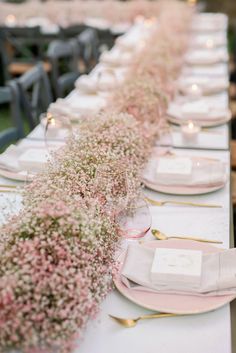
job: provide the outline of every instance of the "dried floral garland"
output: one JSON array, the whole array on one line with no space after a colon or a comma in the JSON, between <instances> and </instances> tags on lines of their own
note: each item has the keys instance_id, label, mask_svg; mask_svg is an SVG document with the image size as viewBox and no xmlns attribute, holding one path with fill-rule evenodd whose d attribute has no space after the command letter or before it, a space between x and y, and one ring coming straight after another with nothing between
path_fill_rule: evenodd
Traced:
<instances>
[{"instance_id":1,"label":"dried floral garland","mask_svg":"<svg viewBox=\"0 0 236 353\"><path fill-rule=\"evenodd\" d=\"M173 2L175 10L167 32L166 23L169 18L169 8L164 8L158 31L159 42L154 45L156 32L146 47L145 61L140 59L136 67L132 68L128 79L104 113L82 121L78 131L73 134L65 147L55 154L44 173L37 177L25 190L23 210L0 229L0 342L1 352L15 348L25 352L33 352L54 351L67 352L71 350L75 341L82 333L88 320L96 315L101 302L110 289L112 272L115 268L114 255L119 239L115 223L106 213L100 198L103 189L97 190L96 172L100 165L121 161L134 185L138 189L140 182L139 173L150 152L154 140L160 131L161 121L165 121L164 116L167 102L174 90L172 83L180 66L180 60L186 41L187 20L184 26L181 18L189 19L190 14L182 3ZM175 32L178 28L179 45L175 45Z\"/></svg>"}]
</instances>

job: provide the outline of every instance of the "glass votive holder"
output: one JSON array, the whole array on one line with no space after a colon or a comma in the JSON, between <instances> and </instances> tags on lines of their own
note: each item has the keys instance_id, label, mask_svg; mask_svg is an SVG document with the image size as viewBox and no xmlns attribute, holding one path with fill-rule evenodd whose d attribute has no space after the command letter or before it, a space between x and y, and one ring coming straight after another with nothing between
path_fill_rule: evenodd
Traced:
<instances>
[{"instance_id":1,"label":"glass votive holder","mask_svg":"<svg viewBox=\"0 0 236 353\"><path fill-rule=\"evenodd\" d=\"M183 141L189 143L195 143L197 142L200 130L200 127L194 122L190 120L187 123L182 125L181 128L181 132Z\"/></svg>"}]
</instances>

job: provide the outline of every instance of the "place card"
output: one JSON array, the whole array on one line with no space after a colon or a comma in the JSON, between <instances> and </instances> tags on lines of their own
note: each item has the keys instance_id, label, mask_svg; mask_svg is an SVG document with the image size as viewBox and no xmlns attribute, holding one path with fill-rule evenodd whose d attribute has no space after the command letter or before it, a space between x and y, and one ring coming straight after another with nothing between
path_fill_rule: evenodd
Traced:
<instances>
[{"instance_id":1,"label":"place card","mask_svg":"<svg viewBox=\"0 0 236 353\"><path fill-rule=\"evenodd\" d=\"M192 171L193 163L191 159L186 157L182 157L170 158L163 157L158 160L157 173L157 174L161 174L182 175L191 175Z\"/></svg>"},{"instance_id":2,"label":"place card","mask_svg":"<svg viewBox=\"0 0 236 353\"><path fill-rule=\"evenodd\" d=\"M152 282L161 283L167 284L174 281L177 282L186 282L194 284L199 284L201 280L202 264L202 251L195 250L181 249L163 248L159 248L155 250L155 252L151 269L151 278Z\"/></svg>"}]
</instances>

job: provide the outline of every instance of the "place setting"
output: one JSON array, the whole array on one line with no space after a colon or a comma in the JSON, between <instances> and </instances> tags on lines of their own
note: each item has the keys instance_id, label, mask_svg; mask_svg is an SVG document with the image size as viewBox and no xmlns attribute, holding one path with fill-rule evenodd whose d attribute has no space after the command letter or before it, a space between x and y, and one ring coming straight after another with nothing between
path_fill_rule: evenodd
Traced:
<instances>
[{"instance_id":1,"label":"place setting","mask_svg":"<svg viewBox=\"0 0 236 353\"><path fill-rule=\"evenodd\" d=\"M163 193L179 195L195 195L209 193L223 188L228 180L228 175L225 163L218 159L199 156L180 155L176 154L170 150L164 151L162 155L156 148L153 152L143 172L142 179L145 186L155 191Z\"/></svg>"},{"instance_id":2,"label":"place setting","mask_svg":"<svg viewBox=\"0 0 236 353\"><path fill-rule=\"evenodd\" d=\"M116 287L120 293L133 302L147 309L161 313L165 313L177 315L193 315L215 310L228 303L236 297L234 273L235 263L235 249L229 250L223 250L210 244L199 241L169 239L160 241L147 241L140 244L136 243L129 244L128 249L120 256L120 266L117 274L114 278L114 282Z\"/></svg>"}]
</instances>

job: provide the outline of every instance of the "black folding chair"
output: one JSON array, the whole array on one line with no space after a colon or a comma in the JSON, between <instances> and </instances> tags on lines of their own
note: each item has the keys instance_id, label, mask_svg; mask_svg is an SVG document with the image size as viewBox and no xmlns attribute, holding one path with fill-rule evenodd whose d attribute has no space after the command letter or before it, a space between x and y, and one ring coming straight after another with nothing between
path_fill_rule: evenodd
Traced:
<instances>
[{"instance_id":1,"label":"black folding chair","mask_svg":"<svg viewBox=\"0 0 236 353\"><path fill-rule=\"evenodd\" d=\"M39 26L33 27L8 27L0 26L0 61L2 64L3 71L1 74L1 84L5 84L7 80L13 77L18 76L23 74L34 66L39 60L42 61L44 57L44 44ZM50 71L50 65L45 60L44 67L47 72Z\"/></svg>"},{"instance_id":2,"label":"black folding chair","mask_svg":"<svg viewBox=\"0 0 236 353\"><path fill-rule=\"evenodd\" d=\"M99 42L97 34L97 30L90 28L84 31L77 37L78 39L79 46L81 49L81 57L83 61L85 68L86 73L89 73L96 64L97 64L99 55Z\"/></svg>"},{"instance_id":3,"label":"black folding chair","mask_svg":"<svg viewBox=\"0 0 236 353\"><path fill-rule=\"evenodd\" d=\"M12 142L14 142L19 139L24 137L24 131L22 119L20 109L20 102L19 91L17 85L15 81L10 81L6 87L0 87L0 105L9 105L11 114L12 127L7 128L0 132L0 147L1 149Z\"/></svg>"},{"instance_id":4,"label":"black folding chair","mask_svg":"<svg viewBox=\"0 0 236 353\"><path fill-rule=\"evenodd\" d=\"M51 89L48 77L46 73L43 68L43 65L40 63L20 77L17 81L20 92L21 107L25 117L28 122L31 129L32 129L38 124L39 120L39 115L47 110L49 105L53 100Z\"/></svg>"},{"instance_id":5,"label":"black folding chair","mask_svg":"<svg viewBox=\"0 0 236 353\"><path fill-rule=\"evenodd\" d=\"M64 39L70 39L77 36L81 33L87 28L89 28L86 25L82 24L75 24L65 27L61 27L60 29L61 33L61 37Z\"/></svg>"},{"instance_id":6,"label":"black folding chair","mask_svg":"<svg viewBox=\"0 0 236 353\"><path fill-rule=\"evenodd\" d=\"M63 97L67 94L73 89L75 80L79 77L79 49L78 44L76 39L72 39L64 41L60 40L56 40L51 43L48 49L47 56L52 68L51 71L51 76L53 91L55 97Z\"/></svg>"}]
</instances>

